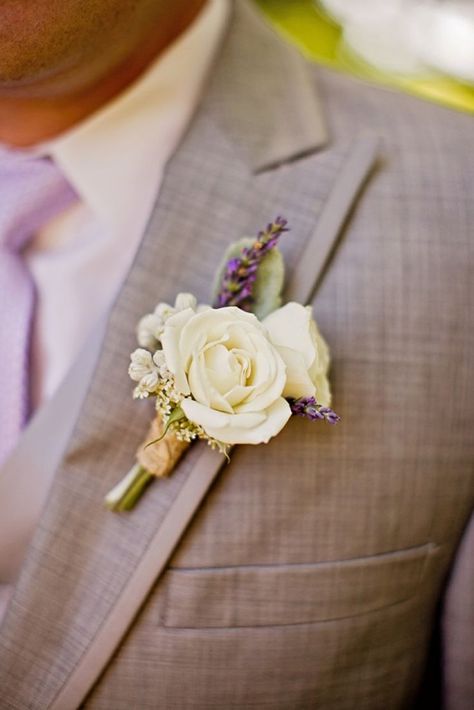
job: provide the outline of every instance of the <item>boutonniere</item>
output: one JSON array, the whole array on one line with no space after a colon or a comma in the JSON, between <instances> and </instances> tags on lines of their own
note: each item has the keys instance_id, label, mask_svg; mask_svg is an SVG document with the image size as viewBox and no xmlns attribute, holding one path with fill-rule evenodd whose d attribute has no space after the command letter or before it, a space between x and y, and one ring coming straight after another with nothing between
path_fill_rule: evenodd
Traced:
<instances>
[{"instance_id":1,"label":"boutonniere","mask_svg":"<svg viewBox=\"0 0 474 710\"><path fill-rule=\"evenodd\" d=\"M329 350L314 320L311 308L292 301L282 306L281 297L284 281L284 261L278 246L279 238L288 231L286 220L278 218L252 239L245 238L231 245L216 276L212 306L198 304L194 295L179 293L174 304L159 303L154 312L143 317L137 327L138 348L131 355L129 375L136 384L133 395L136 399L155 399L156 414L146 438L138 450L134 467L106 496L106 506L118 512L131 509L148 484L156 477L169 476L181 456L195 439L202 439L228 457L235 444L264 444L278 434L293 415L334 424L340 419L330 407L331 397L328 379Z\"/></svg>"}]
</instances>

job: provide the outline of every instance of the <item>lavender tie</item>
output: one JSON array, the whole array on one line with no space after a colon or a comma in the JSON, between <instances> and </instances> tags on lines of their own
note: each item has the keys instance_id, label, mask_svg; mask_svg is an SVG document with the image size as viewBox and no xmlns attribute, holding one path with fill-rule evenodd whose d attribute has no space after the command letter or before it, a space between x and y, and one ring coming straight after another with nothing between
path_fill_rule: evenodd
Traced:
<instances>
[{"instance_id":1,"label":"lavender tie","mask_svg":"<svg viewBox=\"0 0 474 710\"><path fill-rule=\"evenodd\" d=\"M77 199L76 194L53 161L48 158L35 158L13 151L0 149L0 464L4 461L14 446L29 414L29 353L30 335L35 299L35 290L33 280L22 257L22 250L38 230Z\"/></svg>"}]
</instances>

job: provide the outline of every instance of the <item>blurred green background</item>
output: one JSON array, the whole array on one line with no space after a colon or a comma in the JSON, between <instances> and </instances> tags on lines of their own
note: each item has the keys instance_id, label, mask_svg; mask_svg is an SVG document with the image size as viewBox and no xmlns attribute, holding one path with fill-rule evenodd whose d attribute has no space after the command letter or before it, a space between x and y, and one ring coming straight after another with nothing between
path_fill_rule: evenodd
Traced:
<instances>
[{"instance_id":1,"label":"blurred green background","mask_svg":"<svg viewBox=\"0 0 474 710\"><path fill-rule=\"evenodd\" d=\"M290 41L297 45L308 58L338 70L343 71L411 93L420 97L447 105L458 110L474 113L474 86L465 84L443 75L412 78L383 72L364 62L348 51L344 51L344 45L340 42L342 31L321 9L314 0L254 0L278 31Z\"/></svg>"}]
</instances>

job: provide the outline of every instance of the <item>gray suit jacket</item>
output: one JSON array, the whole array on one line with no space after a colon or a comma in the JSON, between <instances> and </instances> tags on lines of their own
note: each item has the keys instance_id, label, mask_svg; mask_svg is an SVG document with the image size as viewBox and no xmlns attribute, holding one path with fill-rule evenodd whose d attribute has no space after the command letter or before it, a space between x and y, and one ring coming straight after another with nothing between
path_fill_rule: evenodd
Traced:
<instances>
[{"instance_id":1,"label":"gray suit jacket","mask_svg":"<svg viewBox=\"0 0 474 710\"><path fill-rule=\"evenodd\" d=\"M473 127L471 118L307 65L240 0L197 116L171 163L141 247L109 319L101 351L71 435L63 453L0 634L0 708L70 710L83 703L93 710L196 708L409 708L422 690L433 638L446 642L447 675L442 687L448 709L468 708L473 672L467 653L473 645L473 630L467 631L469 542L458 548L473 504L473 318L472 239ZM151 416L148 403L133 403L127 369L136 320L159 300L171 300L178 290L190 290L205 302L213 275L227 243L252 232L276 214L286 215L293 230L282 242L290 275L288 296L312 299L320 327L332 347L334 404L343 421L335 428L295 419L266 447L238 447L229 466L205 446L195 445L170 479L155 483L132 514L118 515L104 511L102 497L128 469ZM56 438L53 410L48 429L25 438L15 455L29 461L32 479ZM458 551L441 632L435 634L447 579ZM376 136L378 163L366 181L375 153Z\"/></svg>"}]
</instances>

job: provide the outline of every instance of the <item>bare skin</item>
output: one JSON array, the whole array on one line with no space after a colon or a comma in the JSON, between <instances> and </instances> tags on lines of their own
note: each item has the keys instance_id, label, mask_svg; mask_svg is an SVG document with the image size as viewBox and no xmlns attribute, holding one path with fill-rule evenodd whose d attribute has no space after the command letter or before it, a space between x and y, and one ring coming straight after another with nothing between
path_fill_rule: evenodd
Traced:
<instances>
[{"instance_id":1,"label":"bare skin","mask_svg":"<svg viewBox=\"0 0 474 710\"><path fill-rule=\"evenodd\" d=\"M122 91L140 75L154 59L185 30L205 4L206 0L0 0L0 142L19 147L27 147L60 134L95 111Z\"/></svg>"}]
</instances>

